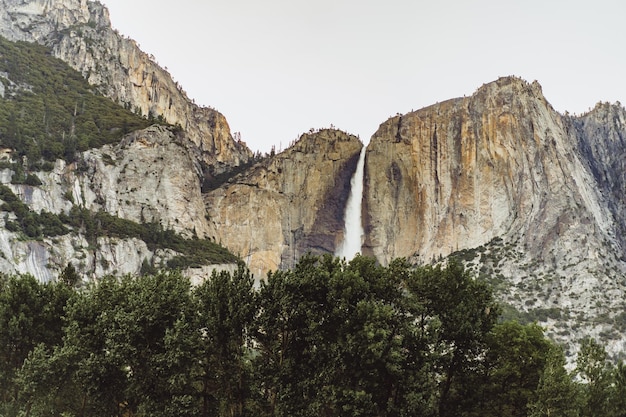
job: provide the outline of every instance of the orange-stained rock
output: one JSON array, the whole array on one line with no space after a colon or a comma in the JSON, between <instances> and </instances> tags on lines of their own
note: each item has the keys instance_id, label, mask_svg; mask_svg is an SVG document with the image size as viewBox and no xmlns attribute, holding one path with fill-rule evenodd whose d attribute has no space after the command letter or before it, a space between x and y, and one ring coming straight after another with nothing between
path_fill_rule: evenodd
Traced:
<instances>
[{"instance_id":1,"label":"orange-stained rock","mask_svg":"<svg viewBox=\"0 0 626 417\"><path fill-rule=\"evenodd\" d=\"M246 261L255 275L262 276L271 270L295 266L296 261L307 252L318 253L333 253L343 235L343 215L348 194L351 175L355 168L362 144L356 137L337 130L327 130L304 134L293 146L281 153L262 162L205 196L206 207L212 232L221 243Z\"/></svg>"}]
</instances>

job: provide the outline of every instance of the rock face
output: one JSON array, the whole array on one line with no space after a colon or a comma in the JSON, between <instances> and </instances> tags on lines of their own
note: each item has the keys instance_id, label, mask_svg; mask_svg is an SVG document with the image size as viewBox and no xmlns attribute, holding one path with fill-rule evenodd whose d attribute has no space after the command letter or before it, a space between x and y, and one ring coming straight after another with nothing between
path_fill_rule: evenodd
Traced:
<instances>
[{"instance_id":1,"label":"rock face","mask_svg":"<svg viewBox=\"0 0 626 417\"><path fill-rule=\"evenodd\" d=\"M136 113L165 121L179 128L153 127L127 136L120 144L87 151L77 157L77 163L68 165L58 160L53 171L36 173L43 183L40 187L10 185L13 191L35 211L45 210L54 213L67 213L73 204L96 211L101 210L120 217L139 222L157 222L186 236L210 237L200 185L205 177L222 173L249 161L252 154L243 142L233 140L226 119L216 110L195 106L167 71L154 62L154 58L142 52L133 40L124 38L111 28L107 9L99 3L85 0L0 0L0 35L14 41L37 42L50 48L53 54L79 71L103 94ZM97 251L82 236L75 234L34 242L24 242L16 235L2 228L0 239L0 271L30 273L42 280L54 279L70 260L84 273L93 278L112 273L138 273L144 260L162 260L171 258L171 253L148 250L144 242L134 239L100 239L96 245ZM9 185L12 173L4 169L1 183ZM187 271L193 276L206 274L208 270Z\"/></svg>"},{"instance_id":2,"label":"rock face","mask_svg":"<svg viewBox=\"0 0 626 417\"><path fill-rule=\"evenodd\" d=\"M150 222L160 223L164 227L188 236L194 230L199 237L206 237L209 231L206 220L200 192L200 169L187 149L181 144L182 134L163 127L155 126L129 135L116 146L106 146L85 153L81 168L85 173L76 179L74 200L93 210L103 210L114 215L141 223Z\"/></svg>"},{"instance_id":3,"label":"rock face","mask_svg":"<svg viewBox=\"0 0 626 417\"><path fill-rule=\"evenodd\" d=\"M186 148L180 144L180 134L162 126L155 126L131 133L118 144L85 151L75 163L68 165L63 160L58 160L53 171L36 173L43 184L38 187L23 185L11 185L15 193L37 213L43 210L53 213L68 212L73 204L95 211L105 211L113 215L138 222L157 222L182 234L186 234L195 229L198 235L204 237L208 233L200 189L199 169Z\"/></svg>"},{"instance_id":4,"label":"rock face","mask_svg":"<svg viewBox=\"0 0 626 417\"><path fill-rule=\"evenodd\" d=\"M570 117L566 118L570 135L577 140L579 150L595 180L597 186L604 197L608 208L615 219L616 235L623 250L621 255L626 255L626 195L626 110L619 104L599 103L592 111L579 117Z\"/></svg>"},{"instance_id":5,"label":"rock face","mask_svg":"<svg viewBox=\"0 0 626 417\"><path fill-rule=\"evenodd\" d=\"M106 146L83 153L77 162L69 165L59 159L51 172L37 172L41 187L10 183L11 171L7 169L2 172L1 180L35 212L67 213L74 204L95 212L102 211L140 223L156 222L185 236L211 237L200 190L199 167L187 148L180 143L182 133L170 128L154 126L126 136L119 144ZM4 272L30 273L42 281L54 279L71 260L84 275L95 278L111 273L138 274L144 260L158 264L159 259L169 259L171 254L163 250L151 251L142 240L134 239L100 238L95 246L88 243L82 235L73 233L36 242L24 242L16 235L1 228L0 233L0 270ZM192 276L205 276L206 271L187 271Z\"/></svg>"},{"instance_id":6,"label":"rock face","mask_svg":"<svg viewBox=\"0 0 626 417\"><path fill-rule=\"evenodd\" d=\"M135 41L122 37L112 29L107 9L101 3L82 0L0 0L0 35L10 40L20 40L40 43L50 47L55 55L83 74L87 80L104 94L120 104L146 116L161 117L173 125L180 125L186 133L185 144L212 172L218 173L248 161L252 154L243 142L233 141L228 124L223 115L212 109L199 107L192 103L178 84L174 82L169 73L157 65L152 58L140 50Z\"/></svg>"},{"instance_id":7,"label":"rock face","mask_svg":"<svg viewBox=\"0 0 626 417\"><path fill-rule=\"evenodd\" d=\"M372 138L366 152L363 208L365 235L363 254L375 256L383 265L401 256L421 265L452 256L463 261L477 277L489 280L501 299L541 323L554 338L570 344L586 334L602 338L610 352L626 351L626 110L620 105L601 104L583 116L559 115L546 101L539 85L508 76L480 87L471 97L455 99L386 120ZM305 252L333 253L343 238L345 206L362 143L354 136L332 129L305 134L291 148L243 170L253 155L243 143L233 140L226 119L215 110L199 107L191 102L178 84L131 40L122 37L111 29L107 10L100 3L83 0L0 0L0 34L8 39L42 43L84 75L98 90L122 105L144 115L165 120L178 128L156 126L127 135L120 143L81 153L72 165L58 160L52 172L37 172L42 186L12 185L10 169L0 170L0 180L36 212L68 213L73 204L140 222L157 222L184 235L215 239L247 262L254 275L261 276L271 270L292 267ZM31 242L6 229L5 222L11 219L7 213L0 217L0 271L30 273L43 281L54 279L70 260L93 279L108 273L138 273L144 261L165 260L174 256L169 250L152 250L141 240L100 237L94 245L78 232ZM243 172L220 186L214 185L238 165ZM212 267L187 272L199 281ZM11 160L11 150L0 149L0 158ZM203 183L216 188L202 192ZM7 93L0 82L0 96Z\"/></svg>"},{"instance_id":8,"label":"rock face","mask_svg":"<svg viewBox=\"0 0 626 417\"><path fill-rule=\"evenodd\" d=\"M577 220L558 217L566 210L574 207L586 222L595 224L600 232L609 235L614 219L602 203L602 198L578 155L576 144L571 141L560 115L553 110L542 95L539 85L512 78L505 78L482 87L472 97L447 101L406 115L393 118L384 123L373 137L367 153L366 188L368 251L384 262L399 256L418 257L427 261L459 250L479 246L498 236L517 235L536 253L543 251L543 239L538 243L538 237L548 238L557 232L552 227L578 224Z\"/></svg>"},{"instance_id":9,"label":"rock face","mask_svg":"<svg viewBox=\"0 0 626 417\"><path fill-rule=\"evenodd\" d=\"M73 175L73 190L75 202L94 211L102 210L119 217L141 223L156 222L183 235L190 236L190 231L194 231L200 237L208 237L209 229L207 223L200 189L199 170L188 150L181 143L181 134L160 126L155 126L130 134L114 147L109 145L85 153L79 167L81 175Z\"/></svg>"},{"instance_id":10,"label":"rock face","mask_svg":"<svg viewBox=\"0 0 626 417\"><path fill-rule=\"evenodd\" d=\"M336 130L322 130L315 133L305 134L289 149L256 165L245 173L234 178L226 185L208 193L205 198L212 234L225 246L242 257L248 264L252 272L258 276L279 268L293 267L298 258L307 252L318 253L333 253L343 234L343 216L349 191L351 175L355 168L362 144L356 137Z\"/></svg>"},{"instance_id":11,"label":"rock face","mask_svg":"<svg viewBox=\"0 0 626 417\"><path fill-rule=\"evenodd\" d=\"M559 320L543 319L551 333L561 332L574 322L588 321L596 334L610 330L611 320L595 320L599 317L617 317L624 307L624 240L623 155L624 109L603 105L581 119L565 118L554 111L543 96L539 84L508 77L483 86L471 97L451 100L391 119L382 124L367 149L364 199L366 239L363 251L386 263L396 257L407 257L418 263L429 263L459 251L476 251L474 265L496 279L502 298L527 312L557 308L563 312ZM623 334L615 339L622 348L625 340Z\"/></svg>"}]
</instances>

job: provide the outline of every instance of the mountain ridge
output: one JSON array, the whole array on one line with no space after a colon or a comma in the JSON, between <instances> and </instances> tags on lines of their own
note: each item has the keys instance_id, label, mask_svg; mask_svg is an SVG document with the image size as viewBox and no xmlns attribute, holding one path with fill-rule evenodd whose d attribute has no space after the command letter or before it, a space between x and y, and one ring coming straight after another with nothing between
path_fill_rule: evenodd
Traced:
<instances>
[{"instance_id":1,"label":"mountain ridge","mask_svg":"<svg viewBox=\"0 0 626 417\"><path fill-rule=\"evenodd\" d=\"M123 37L112 28L107 8L98 2L82 0L63 0L59 1L41 0L3 0L0 6L0 34L10 40L21 40L39 43L51 48L53 55L61 59L83 74L86 79L102 93L122 106L126 106L144 116L161 117L172 125L180 125L186 133L188 146L196 158L204 164L211 173L219 173L251 160L252 153L244 143L233 138L225 117L214 109L197 106L191 101L178 83L131 39Z\"/></svg>"},{"instance_id":2,"label":"mountain ridge","mask_svg":"<svg viewBox=\"0 0 626 417\"><path fill-rule=\"evenodd\" d=\"M419 265L451 258L461 259L477 278L491 281L501 301L519 310L521 318L538 320L552 337L570 346L587 334L603 339L612 355L626 351L626 290L626 208L625 191L626 112L620 104L600 104L584 116L561 115L552 108L537 82L529 83L517 77L504 77L479 87L473 95L446 101L386 120L373 135L366 149L363 215L366 236L363 252L384 264L399 256ZM84 0L0 0L0 34L10 39L41 43L78 71L105 96L141 115L161 118L170 124L131 132L118 142L78 153L76 162L57 160L51 170L33 171L41 185L11 184L14 166L2 168L0 178L31 210L66 214L75 205L92 212L104 212L130 221L159 224L189 239L199 238L221 243L245 261L257 278L272 270L292 267L305 252L333 253L343 236L343 212L349 192L350 179L363 145L358 137L333 129L312 130L283 152L255 161L246 145L234 139L225 117L213 109L196 107L177 84L131 40L123 38L112 29L105 6ZM77 262L78 271L94 278L110 273L140 273L145 261L153 268L176 256L171 250L152 251L144 241L101 236L93 245L81 233L31 241L6 228L14 218L6 210L0 231L1 267L8 272L29 272L43 280L54 279L68 262ZM202 191L205 181L233 171L241 166L241 173ZM201 280L212 268L200 269L195 274Z\"/></svg>"}]
</instances>

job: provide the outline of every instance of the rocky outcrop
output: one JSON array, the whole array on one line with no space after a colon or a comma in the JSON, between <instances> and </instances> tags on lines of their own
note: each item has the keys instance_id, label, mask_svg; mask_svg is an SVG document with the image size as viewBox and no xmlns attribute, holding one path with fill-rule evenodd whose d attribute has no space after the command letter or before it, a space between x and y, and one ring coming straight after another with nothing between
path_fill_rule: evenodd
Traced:
<instances>
[{"instance_id":1,"label":"rocky outcrop","mask_svg":"<svg viewBox=\"0 0 626 417\"><path fill-rule=\"evenodd\" d=\"M88 243L82 235L70 234L53 238L45 238L38 241L24 241L19 235L6 231L3 219L0 231L0 270L4 273L13 273L30 274L42 282L47 282L56 279L70 261L84 277L90 279L95 279L111 273L122 274L138 274L141 268L142 262L163 254L156 254L148 250L144 242L134 239L127 240L112 238L102 238L97 242L98 250Z\"/></svg>"},{"instance_id":2,"label":"rocky outcrop","mask_svg":"<svg viewBox=\"0 0 626 417\"><path fill-rule=\"evenodd\" d=\"M212 173L218 173L248 161L253 155L243 142L233 140L228 124L223 115L213 109L200 107L191 102L185 93L168 72L155 63L154 59L141 51L135 41L121 36L112 29L107 9L98 2L81 0L0 0L0 35L12 40L21 40L41 43L51 48L55 56L63 60L82 73L88 81L104 94L120 104L146 116L165 119L171 125L180 125L186 133L184 144L191 150L198 161L202 161Z\"/></svg>"},{"instance_id":3,"label":"rocky outcrop","mask_svg":"<svg viewBox=\"0 0 626 417\"><path fill-rule=\"evenodd\" d=\"M293 267L298 258L307 252L318 253L333 253L343 235L343 216L349 191L351 175L355 168L362 144L356 137L337 130L322 130L315 133L305 134L289 149L254 166L247 172L234 178L227 184L208 193L205 198L207 211L212 232L222 244L245 260L254 274L261 277L268 271L286 267Z\"/></svg>"},{"instance_id":4,"label":"rocky outcrop","mask_svg":"<svg viewBox=\"0 0 626 417\"><path fill-rule=\"evenodd\" d=\"M626 110L620 105L600 104L590 112L578 117L558 115L544 97L539 85L508 76L480 87L471 97L454 99L386 120L372 138L366 152L363 208L365 233L364 254L375 256L383 265L400 256L417 263L428 263L452 256L462 259L476 276L490 281L500 298L538 321L557 339L570 343L586 334L602 338L610 352L626 351L626 198ZM99 91L127 108L178 127L154 127L127 135L120 143L84 152L70 165L58 160L53 171L37 173L42 186L13 185L9 169L0 171L0 180L34 210L68 213L73 204L140 222L157 222L184 235L213 238L244 259L257 277L275 269L292 267L305 252L333 253L343 238L345 207L352 177L362 145L356 137L331 129L305 134L290 149L267 158L212 190L234 166L243 169L251 160L251 153L244 143L233 140L227 121L216 110L195 106L176 82L131 40L122 37L111 28L107 10L100 3L83 0L0 0L0 35L10 39L41 43L84 75ZM152 250L141 240L104 237L89 241L78 230L63 236L27 241L3 227L11 218L7 212L0 219L0 271L32 273L42 281L53 279L70 260L94 278L109 273L138 273L146 259L154 265L175 255L169 250ZM197 279L209 273L210 267L187 271ZM2 150L2 156L11 159L11 150Z\"/></svg>"},{"instance_id":5,"label":"rocky outcrop","mask_svg":"<svg viewBox=\"0 0 626 417\"><path fill-rule=\"evenodd\" d=\"M73 204L95 211L105 211L113 215L140 223L156 222L183 235L190 236L194 230L198 237L207 237L209 231L205 217L202 197L200 191L199 167L189 152L180 142L181 136L172 129L160 126L155 126L129 134L118 144L90 150L82 154L75 163L68 165L63 160L58 160L53 171L36 173L43 183L39 188L23 185L11 185L15 193L37 213L43 210L53 213L69 212Z\"/></svg>"},{"instance_id":6,"label":"rocky outcrop","mask_svg":"<svg viewBox=\"0 0 626 417\"><path fill-rule=\"evenodd\" d=\"M205 177L221 173L248 162L252 154L243 142L233 140L226 119L216 110L196 106L167 72L156 64L153 58L142 52L134 41L121 36L111 28L108 12L100 3L82 0L0 0L0 35L15 41L37 42L50 48L53 54L81 72L100 92L135 112L177 126L170 128L156 126L128 135L118 144L90 150L77 156L77 162L68 165L63 161L57 161L52 172L37 172L42 186L11 185L11 171L2 171L2 183L8 185L32 210L66 214L74 204L93 211L105 211L113 215L138 222L156 222L185 236L210 237L201 192L201 184ZM145 261L157 266L176 255L170 251L149 250L145 243L137 239L99 238L97 243L89 242L77 231L64 236L28 242L3 228L0 240L2 252L1 271L29 273L44 281L54 278L71 260L82 274L93 278L112 273L138 273ZM188 275L200 279L210 273L214 266L187 270Z\"/></svg>"},{"instance_id":7,"label":"rocky outcrop","mask_svg":"<svg viewBox=\"0 0 626 417\"><path fill-rule=\"evenodd\" d=\"M109 145L86 152L77 167L81 175L71 175L70 180L73 184L73 196L75 202L94 211L102 210L119 217L141 223L156 222L183 235L189 236L195 233L198 237L207 237L209 230L207 224L200 188L200 169L186 147L181 144L181 134L164 127L154 126L147 129L130 134L118 144L113 146Z\"/></svg>"},{"instance_id":8,"label":"rocky outcrop","mask_svg":"<svg viewBox=\"0 0 626 417\"><path fill-rule=\"evenodd\" d=\"M0 272L10 274L15 273L32 275L41 282L54 281L70 262L85 280L96 281L105 275L137 275L141 273L144 262L157 264L164 263L175 255L171 250L150 250L144 242L136 238L124 239L109 237L100 237L93 246L80 233L72 233L52 238L46 238L36 241L24 241L22 237L5 229L4 220L0 218ZM215 271L233 271L238 267L234 264L218 264L184 269L183 274L189 277L194 286L201 283Z\"/></svg>"}]
</instances>

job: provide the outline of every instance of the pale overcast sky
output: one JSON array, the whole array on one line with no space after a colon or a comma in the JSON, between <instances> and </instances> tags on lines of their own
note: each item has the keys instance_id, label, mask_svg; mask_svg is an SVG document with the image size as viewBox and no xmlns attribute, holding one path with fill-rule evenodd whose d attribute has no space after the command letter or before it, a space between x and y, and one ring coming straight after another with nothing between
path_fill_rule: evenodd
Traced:
<instances>
[{"instance_id":1,"label":"pale overcast sky","mask_svg":"<svg viewBox=\"0 0 626 417\"><path fill-rule=\"evenodd\" d=\"M101 0L109 8L113 26L123 34L135 39L144 51L154 55L161 66L166 67L196 103L216 108L225 115L233 132L239 131L251 150L269 151L272 145L283 149L301 134L311 128L336 127L357 135L366 143L379 125L389 117L451 98L470 95L481 85L506 75L517 75L529 81L538 80L546 97L559 112L583 113L599 101L626 101L626 1L622 0L427 0L176 0Z\"/></svg>"}]
</instances>

